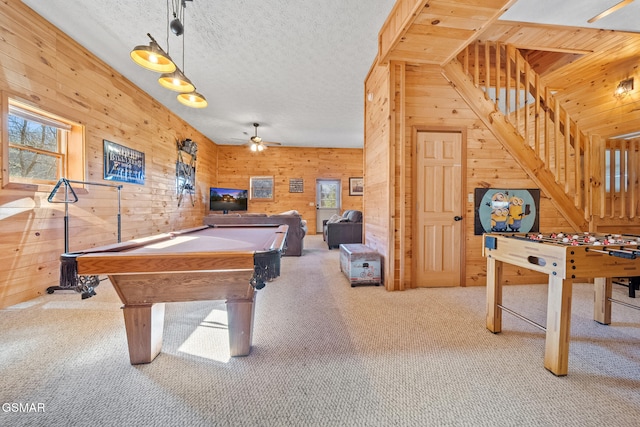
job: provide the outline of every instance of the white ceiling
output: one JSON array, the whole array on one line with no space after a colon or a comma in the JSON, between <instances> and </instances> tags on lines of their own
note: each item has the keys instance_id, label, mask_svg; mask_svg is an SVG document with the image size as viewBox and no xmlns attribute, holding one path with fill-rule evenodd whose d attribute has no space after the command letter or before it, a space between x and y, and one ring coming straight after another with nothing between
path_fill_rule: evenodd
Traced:
<instances>
[{"instance_id":1,"label":"white ceiling","mask_svg":"<svg viewBox=\"0 0 640 427\"><path fill-rule=\"evenodd\" d=\"M396 0L325 0L320 2L307 0L195 0L186 2L184 64L182 39L167 33L167 10L172 11L172 0L22 0L29 6L208 137L218 144L242 144L254 133L253 122L260 123L259 134L264 140L280 142L285 146L341 147L352 148L363 146L364 79L376 56L378 33ZM151 34L178 64L210 103L206 109L193 109L178 103L174 93L159 86L156 74L139 67L128 57L133 46L149 44L147 33ZM591 27L586 21L620 0L519 0L502 18L508 20ZM639 1L597 22L597 27L638 32Z\"/></svg>"}]
</instances>

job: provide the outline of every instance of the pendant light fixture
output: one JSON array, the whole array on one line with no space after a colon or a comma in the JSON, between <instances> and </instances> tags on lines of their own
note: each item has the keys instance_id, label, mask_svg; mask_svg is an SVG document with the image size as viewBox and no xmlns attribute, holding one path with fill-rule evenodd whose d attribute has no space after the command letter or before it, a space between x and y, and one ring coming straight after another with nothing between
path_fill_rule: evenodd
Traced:
<instances>
[{"instance_id":1,"label":"pendant light fixture","mask_svg":"<svg viewBox=\"0 0 640 427\"><path fill-rule=\"evenodd\" d=\"M161 48L153 37L148 32L147 35L151 40L150 45L141 45L137 46L131 51L130 55L133 61L142 67L152 71L166 73L171 73L175 71L177 67L168 54Z\"/></svg>"},{"instance_id":2,"label":"pendant light fixture","mask_svg":"<svg viewBox=\"0 0 640 427\"><path fill-rule=\"evenodd\" d=\"M183 104L190 107L195 108L203 108L207 107L208 103L205 97L201 94L194 90L193 92L187 93L182 93L177 96L178 101Z\"/></svg>"},{"instance_id":3,"label":"pendant light fixture","mask_svg":"<svg viewBox=\"0 0 640 427\"><path fill-rule=\"evenodd\" d=\"M162 74L158 80L159 84L167 89L183 93L184 92L191 92L195 90L195 86L191 82L178 68L174 72Z\"/></svg>"},{"instance_id":4,"label":"pendant light fixture","mask_svg":"<svg viewBox=\"0 0 640 427\"><path fill-rule=\"evenodd\" d=\"M177 98L182 104L193 108L205 108L208 104L204 96L197 92L195 86L177 66L169 56L169 54L164 52L150 34L148 35L152 41L149 46L137 46L131 53L131 58L140 65L150 70L163 73L158 80L159 84L165 88L173 91L180 92ZM194 1L192 0L171 0L173 5L173 20L169 21L169 0L167 0L167 47L169 44L169 28L177 37L182 36L182 65L184 70L184 54L185 50L184 33L185 28L184 23L184 10L186 5L186 1Z\"/></svg>"}]
</instances>

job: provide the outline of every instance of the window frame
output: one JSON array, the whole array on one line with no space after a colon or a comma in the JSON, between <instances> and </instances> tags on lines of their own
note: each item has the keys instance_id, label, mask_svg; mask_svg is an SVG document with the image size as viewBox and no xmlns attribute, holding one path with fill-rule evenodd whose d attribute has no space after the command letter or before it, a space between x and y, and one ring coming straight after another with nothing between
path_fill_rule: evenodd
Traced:
<instances>
[{"instance_id":1,"label":"window frame","mask_svg":"<svg viewBox=\"0 0 640 427\"><path fill-rule=\"evenodd\" d=\"M61 116L52 111L43 108L25 100L20 96L3 91L1 95L1 103L2 119L0 125L1 137L0 151L2 158L2 189L13 189L37 191L44 186L43 191L54 186L61 178L84 181L86 167L85 144L85 129L83 125ZM58 152L43 150L29 146L23 146L10 143L8 125L10 105L49 120L53 123L58 123L62 126L53 126L67 131L63 132L58 131L57 140ZM10 150L11 148L39 153L57 158L58 162L55 181L27 178L22 179L11 178L9 166ZM68 130L63 128L68 126Z\"/></svg>"}]
</instances>

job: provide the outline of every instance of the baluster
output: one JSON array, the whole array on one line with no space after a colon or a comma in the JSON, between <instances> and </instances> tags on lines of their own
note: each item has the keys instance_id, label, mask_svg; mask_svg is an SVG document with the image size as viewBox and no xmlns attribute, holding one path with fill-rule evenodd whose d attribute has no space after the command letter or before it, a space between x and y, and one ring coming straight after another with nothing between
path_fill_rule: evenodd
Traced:
<instances>
[{"instance_id":1,"label":"baluster","mask_svg":"<svg viewBox=\"0 0 640 427\"><path fill-rule=\"evenodd\" d=\"M626 166L628 159L627 144L626 140L620 140L620 163L619 177L620 199L620 203L619 201L620 209L619 218L625 218L627 214L627 199L626 195L627 191L627 171Z\"/></svg>"},{"instance_id":2,"label":"baluster","mask_svg":"<svg viewBox=\"0 0 640 427\"><path fill-rule=\"evenodd\" d=\"M569 177L570 169L570 151L571 147L570 143L571 135L571 123L569 113L565 109L564 126L564 140L565 144L564 147L564 175L565 193L569 195L570 189L570 181Z\"/></svg>"}]
</instances>

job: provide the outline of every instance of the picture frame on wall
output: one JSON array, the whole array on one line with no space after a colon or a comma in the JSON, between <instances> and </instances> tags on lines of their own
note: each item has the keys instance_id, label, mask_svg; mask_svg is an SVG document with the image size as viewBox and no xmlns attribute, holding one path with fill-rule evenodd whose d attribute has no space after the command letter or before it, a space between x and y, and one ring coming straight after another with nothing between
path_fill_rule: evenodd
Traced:
<instances>
[{"instance_id":1,"label":"picture frame on wall","mask_svg":"<svg viewBox=\"0 0 640 427\"><path fill-rule=\"evenodd\" d=\"M363 177L350 177L349 180L349 195L352 196L361 196L363 195L364 183Z\"/></svg>"},{"instance_id":2,"label":"picture frame on wall","mask_svg":"<svg viewBox=\"0 0 640 427\"><path fill-rule=\"evenodd\" d=\"M274 180L273 176L255 176L250 178L250 200L274 200Z\"/></svg>"},{"instance_id":3,"label":"picture frame on wall","mask_svg":"<svg viewBox=\"0 0 640 427\"><path fill-rule=\"evenodd\" d=\"M108 181L116 181L144 185L145 181L145 155L144 153L104 139L103 141L104 161L104 179Z\"/></svg>"},{"instance_id":4,"label":"picture frame on wall","mask_svg":"<svg viewBox=\"0 0 640 427\"><path fill-rule=\"evenodd\" d=\"M481 235L485 233L492 233L511 232L516 233L539 232L540 200L540 189L476 188L474 192L475 215L474 222L474 235Z\"/></svg>"}]
</instances>

